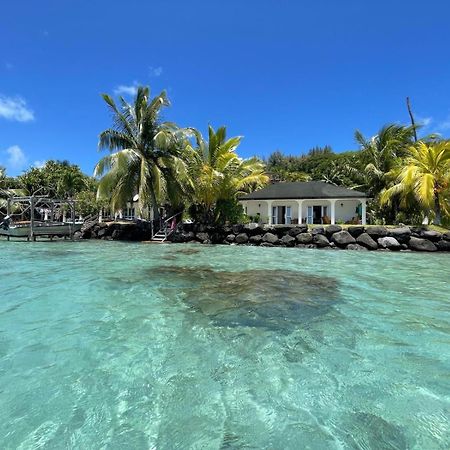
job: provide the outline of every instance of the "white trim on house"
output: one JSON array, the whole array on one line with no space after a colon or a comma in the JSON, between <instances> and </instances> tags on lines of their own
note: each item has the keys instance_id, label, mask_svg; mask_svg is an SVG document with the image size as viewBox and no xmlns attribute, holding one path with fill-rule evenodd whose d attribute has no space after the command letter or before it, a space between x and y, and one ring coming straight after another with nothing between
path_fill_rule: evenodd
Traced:
<instances>
[{"instance_id":1,"label":"white trim on house","mask_svg":"<svg viewBox=\"0 0 450 450\"><path fill-rule=\"evenodd\" d=\"M327 216L331 224L338 222L345 222L358 220L362 225L366 224L367 198L328 198L306 199L258 199L240 200L247 215L254 216L259 216L261 223L275 224L280 222L280 216L282 223L323 223L324 216ZM320 206L320 218L313 214ZM360 216L356 212L357 208L361 210ZM285 208L282 213L279 208Z\"/></svg>"}]
</instances>

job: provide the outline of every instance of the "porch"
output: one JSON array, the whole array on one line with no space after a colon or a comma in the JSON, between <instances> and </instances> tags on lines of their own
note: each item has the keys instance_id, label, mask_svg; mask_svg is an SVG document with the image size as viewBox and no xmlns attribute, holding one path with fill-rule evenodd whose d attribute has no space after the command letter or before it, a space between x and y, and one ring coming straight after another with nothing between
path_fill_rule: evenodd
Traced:
<instances>
[{"instance_id":1,"label":"porch","mask_svg":"<svg viewBox=\"0 0 450 450\"><path fill-rule=\"evenodd\" d=\"M345 223L366 224L366 198L342 198L331 199L267 200L246 200L241 202L247 215L253 217L255 221L265 224L326 224Z\"/></svg>"}]
</instances>

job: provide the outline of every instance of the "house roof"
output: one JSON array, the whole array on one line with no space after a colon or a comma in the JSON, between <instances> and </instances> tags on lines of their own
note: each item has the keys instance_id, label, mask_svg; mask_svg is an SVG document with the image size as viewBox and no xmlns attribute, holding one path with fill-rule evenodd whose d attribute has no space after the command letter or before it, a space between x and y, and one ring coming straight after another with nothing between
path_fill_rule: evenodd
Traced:
<instances>
[{"instance_id":1,"label":"house roof","mask_svg":"<svg viewBox=\"0 0 450 450\"><path fill-rule=\"evenodd\" d=\"M337 199L352 198L367 198L366 193L319 181L311 181L309 182L282 182L273 184L249 194L240 197L240 200L264 200L287 199L320 199L333 198Z\"/></svg>"}]
</instances>

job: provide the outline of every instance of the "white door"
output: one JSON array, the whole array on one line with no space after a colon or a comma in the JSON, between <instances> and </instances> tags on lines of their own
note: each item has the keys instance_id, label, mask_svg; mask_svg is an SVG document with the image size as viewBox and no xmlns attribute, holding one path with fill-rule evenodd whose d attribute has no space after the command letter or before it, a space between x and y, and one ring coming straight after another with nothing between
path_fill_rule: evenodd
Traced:
<instances>
[{"instance_id":1,"label":"white door","mask_svg":"<svg viewBox=\"0 0 450 450\"><path fill-rule=\"evenodd\" d=\"M313 224L313 208L312 206L308 206L307 209L307 224Z\"/></svg>"}]
</instances>

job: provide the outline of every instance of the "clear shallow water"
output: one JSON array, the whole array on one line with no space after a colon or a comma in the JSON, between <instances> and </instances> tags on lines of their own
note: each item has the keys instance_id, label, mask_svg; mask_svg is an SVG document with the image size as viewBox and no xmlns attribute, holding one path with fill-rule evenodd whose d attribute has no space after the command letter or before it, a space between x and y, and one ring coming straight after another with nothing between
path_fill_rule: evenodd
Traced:
<instances>
[{"instance_id":1,"label":"clear shallow water","mask_svg":"<svg viewBox=\"0 0 450 450\"><path fill-rule=\"evenodd\" d=\"M216 246L152 245L94 242L70 243L0 243L0 449L68 448L99 449L242 449L445 449L450 447L450 254L381 253Z\"/></svg>"}]
</instances>

